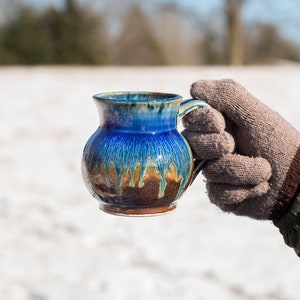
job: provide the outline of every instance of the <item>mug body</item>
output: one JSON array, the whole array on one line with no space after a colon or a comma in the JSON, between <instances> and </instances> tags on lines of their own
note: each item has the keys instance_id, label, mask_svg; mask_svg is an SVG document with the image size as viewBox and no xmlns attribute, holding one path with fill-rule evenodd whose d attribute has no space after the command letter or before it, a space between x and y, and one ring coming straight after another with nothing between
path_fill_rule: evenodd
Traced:
<instances>
[{"instance_id":1,"label":"mug body","mask_svg":"<svg viewBox=\"0 0 300 300\"><path fill-rule=\"evenodd\" d=\"M187 143L177 130L177 116L180 103L182 99L179 95L160 93L138 92L121 92L117 93L98 94L94 96L101 120L99 127L86 143L83 154L82 171L85 182L92 195L100 201L100 208L106 212L119 215L150 215L166 213L175 209L177 200L188 186L191 176L193 165L191 150Z\"/></svg>"}]
</instances>

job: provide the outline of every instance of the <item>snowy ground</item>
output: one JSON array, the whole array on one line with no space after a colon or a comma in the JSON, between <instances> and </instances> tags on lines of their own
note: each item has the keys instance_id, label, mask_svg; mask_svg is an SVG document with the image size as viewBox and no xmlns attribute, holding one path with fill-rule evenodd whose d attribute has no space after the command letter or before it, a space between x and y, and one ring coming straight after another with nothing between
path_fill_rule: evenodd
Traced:
<instances>
[{"instance_id":1,"label":"snowy ground","mask_svg":"<svg viewBox=\"0 0 300 300\"><path fill-rule=\"evenodd\" d=\"M83 146L98 124L96 108L91 98L93 94L101 91L136 90L167 91L189 97L189 84L198 79L234 78L239 81L255 95L280 113L300 130L300 65L282 65L269 67L227 68L95 68L73 67L0 68L0 268L0 300L83 300L87 299L120 300L134 299L153 300L277 300L299 299L300 259L284 243L276 228L269 222L261 222L222 213L209 202L204 189L203 180L200 176L180 201L175 213L164 216L147 218L127 218L108 215L98 210L98 203L88 193L81 178L80 165Z\"/></svg>"}]
</instances>

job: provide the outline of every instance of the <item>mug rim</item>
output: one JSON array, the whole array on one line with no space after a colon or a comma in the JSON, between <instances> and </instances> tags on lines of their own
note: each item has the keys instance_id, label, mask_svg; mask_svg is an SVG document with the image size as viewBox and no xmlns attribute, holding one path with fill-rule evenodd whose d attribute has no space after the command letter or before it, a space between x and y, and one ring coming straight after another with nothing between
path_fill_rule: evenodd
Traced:
<instances>
[{"instance_id":1,"label":"mug rim","mask_svg":"<svg viewBox=\"0 0 300 300\"><path fill-rule=\"evenodd\" d=\"M159 103L163 103L176 101L182 101L183 97L175 93L163 92L140 91L117 91L115 92L103 92L93 95L93 99L108 102L120 104L124 104L133 103L138 104ZM134 99L134 95L142 97L141 99Z\"/></svg>"}]
</instances>

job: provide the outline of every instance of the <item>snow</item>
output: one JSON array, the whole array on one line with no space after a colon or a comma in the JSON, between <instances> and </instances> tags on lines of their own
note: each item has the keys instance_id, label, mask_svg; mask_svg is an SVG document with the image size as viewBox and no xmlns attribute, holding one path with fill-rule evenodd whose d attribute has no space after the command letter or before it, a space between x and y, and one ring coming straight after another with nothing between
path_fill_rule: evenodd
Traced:
<instances>
[{"instance_id":1,"label":"snow","mask_svg":"<svg viewBox=\"0 0 300 300\"><path fill-rule=\"evenodd\" d=\"M236 67L167 67L163 68L75 67L0 67L0 273L0 299L11 300L46 300L50 299L69 300L97 299L114 300L141 299L148 300L209 300L214 299L227 300L295 300L299 298L300 288L299 284L300 272L299 259L293 251L285 245L279 232L271 223L225 214L209 202L201 174L179 201L176 212L164 216L135 218L118 217L106 214L98 209L98 203L89 194L82 180L80 169L82 151L86 140L98 126L98 115L91 97L97 92L124 90L143 90L178 93L187 98L190 84L198 79L232 78L243 84L249 91L278 112L299 129L300 125L300 66L284 64L273 66Z\"/></svg>"}]
</instances>

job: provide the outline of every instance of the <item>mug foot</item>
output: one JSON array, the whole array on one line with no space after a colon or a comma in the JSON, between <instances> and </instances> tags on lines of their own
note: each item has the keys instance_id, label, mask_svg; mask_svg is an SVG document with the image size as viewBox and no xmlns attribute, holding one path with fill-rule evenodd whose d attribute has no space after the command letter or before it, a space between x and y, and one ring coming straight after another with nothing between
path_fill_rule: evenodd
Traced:
<instances>
[{"instance_id":1,"label":"mug foot","mask_svg":"<svg viewBox=\"0 0 300 300\"><path fill-rule=\"evenodd\" d=\"M169 205L160 206L156 207L118 207L104 203L100 203L99 208L105 212L113 215L122 216L134 217L135 216L154 216L166 214L171 212L175 210L176 208L176 203L172 203Z\"/></svg>"}]
</instances>

